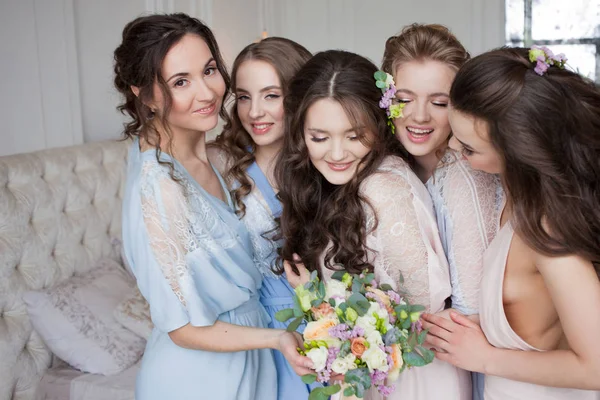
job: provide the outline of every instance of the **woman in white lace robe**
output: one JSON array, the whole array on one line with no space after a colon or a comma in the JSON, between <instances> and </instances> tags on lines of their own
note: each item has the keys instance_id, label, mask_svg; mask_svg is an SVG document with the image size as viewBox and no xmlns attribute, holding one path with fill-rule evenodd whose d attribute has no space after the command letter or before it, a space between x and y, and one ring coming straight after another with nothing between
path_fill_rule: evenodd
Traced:
<instances>
[{"instance_id":1,"label":"woman in white lace robe","mask_svg":"<svg viewBox=\"0 0 600 400\"><path fill-rule=\"evenodd\" d=\"M404 28L399 35L390 37L387 41L383 59L382 70L393 75L396 88L396 102L404 105L402 118L394 119L396 137L414 158L413 169L425 184L432 198L441 239L449 263L452 288L451 307L463 314L474 315L479 313L479 293L483 267L483 254L497 233L496 220L502 196L501 186L496 176L473 170L460 154L448 148L448 143L451 133L448 117L449 90L457 70L469 59L469 54L455 36L445 26L412 24ZM474 400L483 399L483 377L478 374L473 374Z\"/></svg>"},{"instance_id":2,"label":"woman in white lace robe","mask_svg":"<svg viewBox=\"0 0 600 400\"><path fill-rule=\"evenodd\" d=\"M281 227L285 241L282 251L290 281L297 284L303 279L294 274L294 254L298 255L308 270L316 270L327 278L338 262L345 270L355 273L367 268L374 270L377 279L397 289L404 289L409 301L423 305L431 312L441 312L451 291L448 266L440 239L430 196L423 184L408 165L404 150L388 129L385 111L378 107L381 91L376 87L373 77L376 67L362 56L340 51L327 51L312 58L292 81L286 103L290 110L296 110L290 118L289 130L276 173L283 205ZM471 400L471 384L469 374L446 363L435 361L431 365L404 371L389 398L424 399L442 398ZM379 398L380 394L372 388L366 398Z\"/></svg>"}]
</instances>

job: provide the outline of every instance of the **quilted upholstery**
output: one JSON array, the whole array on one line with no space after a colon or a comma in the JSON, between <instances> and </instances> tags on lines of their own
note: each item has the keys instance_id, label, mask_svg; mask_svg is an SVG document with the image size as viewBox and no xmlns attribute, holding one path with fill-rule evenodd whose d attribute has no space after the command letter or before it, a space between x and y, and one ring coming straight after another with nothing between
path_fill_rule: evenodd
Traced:
<instances>
[{"instance_id":1,"label":"quilted upholstery","mask_svg":"<svg viewBox=\"0 0 600 400\"><path fill-rule=\"evenodd\" d=\"M120 258L111 244L115 238L120 238L121 226L121 206L128 142L110 141L23 154L0 157L0 400L29 400L35 398L37 385L51 361L52 355L32 328L20 295L27 290L51 287L75 274L87 271L102 257Z\"/></svg>"}]
</instances>

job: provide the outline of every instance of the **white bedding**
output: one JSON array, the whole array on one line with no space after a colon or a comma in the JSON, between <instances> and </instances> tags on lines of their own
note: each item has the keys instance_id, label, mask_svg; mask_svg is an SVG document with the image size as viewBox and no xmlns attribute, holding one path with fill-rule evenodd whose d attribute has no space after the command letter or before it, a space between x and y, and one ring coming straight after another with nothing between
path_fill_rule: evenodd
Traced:
<instances>
[{"instance_id":1,"label":"white bedding","mask_svg":"<svg viewBox=\"0 0 600 400\"><path fill-rule=\"evenodd\" d=\"M86 373L73 369L68 366L58 366L47 370L40 383L39 390L41 400L135 400L134 392L136 375L139 368L139 362L132 367L116 375L110 376L106 376Z\"/></svg>"}]
</instances>

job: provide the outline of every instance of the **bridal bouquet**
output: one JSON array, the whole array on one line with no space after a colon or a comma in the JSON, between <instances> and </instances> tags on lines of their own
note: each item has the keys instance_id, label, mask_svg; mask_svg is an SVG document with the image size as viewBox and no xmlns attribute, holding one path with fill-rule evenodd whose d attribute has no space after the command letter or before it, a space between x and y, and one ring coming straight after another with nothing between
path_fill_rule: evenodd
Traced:
<instances>
[{"instance_id":1,"label":"bridal bouquet","mask_svg":"<svg viewBox=\"0 0 600 400\"><path fill-rule=\"evenodd\" d=\"M327 382L332 374L343 374L345 386L344 395L363 398L365 391L374 386L382 395L387 396L395 389L391 384L405 368L423 366L433 361L434 353L422 346L427 332L423 330L419 319L424 307L419 305L410 305L387 284L378 285L374 278L374 274L365 272L359 275L352 275L343 271L335 272L329 282L321 282L314 271L309 282L295 288L294 308L279 311L275 317L282 322L294 319L288 326L288 331L295 331L304 321L306 325L304 332L305 349L298 351L312 360L316 374L302 376L303 381L308 384L316 381ZM326 400L330 396L341 391L341 386L337 384L313 389L309 400Z\"/></svg>"}]
</instances>

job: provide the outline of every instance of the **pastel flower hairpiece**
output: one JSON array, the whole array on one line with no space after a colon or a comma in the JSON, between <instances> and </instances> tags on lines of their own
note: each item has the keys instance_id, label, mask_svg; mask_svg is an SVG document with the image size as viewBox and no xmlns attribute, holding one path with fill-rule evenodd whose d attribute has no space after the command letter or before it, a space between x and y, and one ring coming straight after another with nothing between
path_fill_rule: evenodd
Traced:
<instances>
[{"instance_id":1,"label":"pastel flower hairpiece","mask_svg":"<svg viewBox=\"0 0 600 400\"><path fill-rule=\"evenodd\" d=\"M531 46L529 53L529 59L532 63L536 63L534 70L538 75L543 76L550 66L555 66L564 70L567 59L564 54L554 55L552 51L548 47Z\"/></svg>"},{"instance_id":2,"label":"pastel flower hairpiece","mask_svg":"<svg viewBox=\"0 0 600 400\"><path fill-rule=\"evenodd\" d=\"M383 94L378 106L386 111L388 118L387 123L391 130L392 134L395 134L395 127L392 120L394 119L403 117L402 109L403 109L406 103L396 104L392 103L395 97L396 91L395 83L392 76L382 70L375 72L374 77L376 81L376 86L381 89Z\"/></svg>"}]
</instances>

